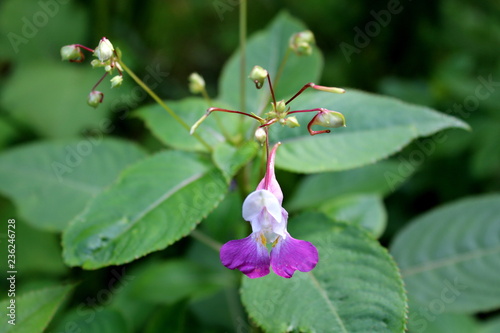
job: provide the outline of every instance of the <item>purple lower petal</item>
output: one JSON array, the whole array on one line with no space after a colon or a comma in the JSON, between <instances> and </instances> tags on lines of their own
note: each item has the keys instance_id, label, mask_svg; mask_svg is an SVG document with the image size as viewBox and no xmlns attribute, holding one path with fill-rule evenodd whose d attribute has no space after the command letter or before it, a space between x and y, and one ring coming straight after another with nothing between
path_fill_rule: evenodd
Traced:
<instances>
[{"instance_id":1,"label":"purple lower petal","mask_svg":"<svg viewBox=\"0 0 500 333\"><path fill-rule=\"evenodd\" d=\"M316 265L319 259L318 252L314 245L309 242L295 239L288 235L284 241L281 237L271 252L271 266L276 274L286 278L291 278L296 270L307 272L313 269Z\"/></svg>"},{"instance_id":2,"label":"purple lower petal","mask_svg":"<svg viewBox=\"0 0 500 333\"><path fill-rule=\"evenodd\" d=\"M268 251L265 245L261 243L259 235L253 234L243 239L232 240L223 245L220 251L220 259L223 265L230 269L237 269L246 275L251 278L257 278L269 274L269 270L270 260Z\"/></svg>"}]
</instances>

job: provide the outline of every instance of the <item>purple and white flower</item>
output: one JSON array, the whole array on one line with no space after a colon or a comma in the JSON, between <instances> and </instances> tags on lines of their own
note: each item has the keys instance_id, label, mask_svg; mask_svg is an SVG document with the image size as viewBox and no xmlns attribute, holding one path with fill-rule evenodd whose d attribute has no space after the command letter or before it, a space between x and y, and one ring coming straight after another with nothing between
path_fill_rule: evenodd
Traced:
<instances>
[{"instance_id":1,"label":"purple and white flower","mask_svg":"<svg viewBox=\"0 0 500 333\"><path fill-rule=\"evenodd\" d=\"M296 270L307 272L315 267L319 259L317 250L314 245L309 242L292 238L287 230L288 213L282 206L283 194L274 174L274 160L278 144L273 147L269 155L266 174L254 192L250 193L244 201L242 212L243 218L251 223L252 233L244 239L232 240L222 246L220 253L220 258L223 265L230 269L237 269L251 278L263 277L269 273L269 265L275 273L286 278L291 278ZM268 242L272 244L272 249L269 254L267 247Z\"/></svg>"}]
</instances>

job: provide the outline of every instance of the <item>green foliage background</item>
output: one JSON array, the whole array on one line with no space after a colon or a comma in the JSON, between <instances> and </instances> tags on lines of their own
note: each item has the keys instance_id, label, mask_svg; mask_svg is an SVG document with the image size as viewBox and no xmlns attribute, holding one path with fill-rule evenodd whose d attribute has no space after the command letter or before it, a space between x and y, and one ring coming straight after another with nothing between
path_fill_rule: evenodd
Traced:
<instances>
[{"instance_id":1,"label":"green foliage background","mask_svg":"<svg viewBox=\"0 0 500 333\"><path fill-rule=\"evenodd\" d=\"M4 0L0 5L0 197L1 309L6 303L7 218L16 218L17 292L18 326L0 324L0 332L286 332L402 332L407 315L409 332L499 332L500 243L500 157L500 58L500 6L496 0L432 1L253 1L248 5L248 35L265 29L283 10L314 32L319 51L299 67L292 67L278 94L283 99L309 81L349 89L341 97L319 92L302 96L292 106L325 107L344 112L349 127L313 140L302 132L271 128L274 138L284 142L277 155L278 178L285 194L284 207L291 213L290 234L313 241L324 255L312 275L298 273L289 281L273 275L252 281L222 267L215 252L197 237L185 237L202 221L197 230L221 243L248 235L248 227L241 218L241 201L262 176L258 145L243 140L250 131L249 121L241 132L234 117L222 117L228 133L240 144L222 141L215 118L203 123L198 132L216 148L212 157L161 111L126 75L123 87L111 90L104 81L105 102L96 111L86 105L86 95L102 73L85 64L61 63L58 48L74 42L94 47L104 35L123 51L125 62L191 125L205 111L206 102L189 94L186 77L194 70L202 75L218 106L238 108L237 74L238 20L239 2L226 0L147 1L56 1ZM284 51L271 43L276 34L270 33L250 45L251 58L273 71L270 50ZM247 109L266 100L248 86ZM410 300L406 311L402 281L391 257L398 266ZM399 12L385 17L381 13L398 4ZM240 185L237 191L227 188L234 177ZM75 167L54 169L54 160ZM370 34L368 30L378 19L379 32ZM161 222L183 220L182 228ZM160 197L165 199L152 209L145 208Z\"/></svg>"}]
</instances>

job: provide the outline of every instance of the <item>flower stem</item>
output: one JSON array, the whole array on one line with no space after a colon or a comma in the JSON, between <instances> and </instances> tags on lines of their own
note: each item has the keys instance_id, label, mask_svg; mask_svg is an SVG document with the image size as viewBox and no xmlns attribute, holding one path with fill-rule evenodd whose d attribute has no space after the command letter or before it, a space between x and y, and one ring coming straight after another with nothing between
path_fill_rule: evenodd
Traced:
<instances>
[{"instance_id":1,"label":"flower stem","mask_svg":"<svg viewBox=\"0 0 500 333\"><path fill-rule=\"evenodd\" d=\"M197 240L211 248L218 252L219 252L221 247L222 247L222 244L221 244L205 234L195 229L195 230L192 231L190 235Z\"/></svg>"},{"instance_id":2,"label":"flower stem","mask_svg":"<svg viewBox=\"0 0 500 333\"><path fill-rule=\"evenodd\" d=\"M141 80L135 74L121 59L118 59L119 64L121 65L125 72L127 72L138 85L145 91L164 109L183 127L189 132L191 127L181 118L169 107ZM193 136L204 146L210 151L212 151L212 147L200 136L194 132Z\"/></svg>"},{"instance_id":3,"label":"flower stem","mask_svg":"<svg viewBox=\"0 0 500 333\"><path fill-rule=\"evenodd\" d=\"M274 86L276 87L281 76L284 70L284 68L288 60L291 51L290 47L288 47L282 60L280 64L274 80Z\"/></svg>"},{"instance_id":4,"label":"flower stem","mask_svg":"<svg viewBox=\"0 0 500 333\"><path fill-rule=\"evenodd\" d=\"M247 0L240 0L239 23L239 28L240 50L240 110L244 112L246 111L246 46L247 12Z\"/></svg>"}]
</instances>

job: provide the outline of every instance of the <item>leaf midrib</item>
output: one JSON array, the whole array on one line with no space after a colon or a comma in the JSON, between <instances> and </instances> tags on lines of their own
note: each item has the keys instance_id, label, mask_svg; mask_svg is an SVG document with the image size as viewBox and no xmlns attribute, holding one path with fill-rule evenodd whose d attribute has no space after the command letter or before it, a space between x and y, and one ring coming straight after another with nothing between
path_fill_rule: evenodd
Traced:
<instances>
[{"instance_id":1,"label":"leaf midrib","mask_svg":"<svg viewBox=\"0 0 500 333\"><path fill-rule=\"evenodd\" d=\"M470 260L476 259L482 257L496 254L500 254L500 245L495 247L486 249L481 249L469 252L463 253L459 255L452 257L443 258L435 261L428 262L422 265L418 266L411 267L408 269L402 269L401 272L402 276L405 278L425 272L449 266Z\"/></svg>"},{"instance_id":2,"label":"leaf midrib","mask_svg":"<svg viewBox=\"0 0 500 333\"><path fill-rule=\"evenodd\" d=\"M320 295L325 301L329 309L338 323L343 333L348 333L344 324L342 320L339 315L335 306L330 300L328 297L327 293L325 292L324 288L322 288L319 282L311 271L308 274L311 278L314 287L316 288Z\"/></svg>"},{"instance_id":3,"label":"leaf midrib","mask_svg":"<svg viewBox=\"0 0 500 333\"><path fill-rule=\"evenodd\" d=\"M134 226L145 216L164 202L170 197L188 185L199 179L205 175L206 171L200 172L189 177L180 182L176 185L163 194L144 209L136 214L136 215L129 220L126 227L121 230L116 235L113 239L113 241L100 248L98 252L108 250L111 245L119 238L128 231ZM116 221L110 225L118 222Z\"/></svg>"}]
</instances>

